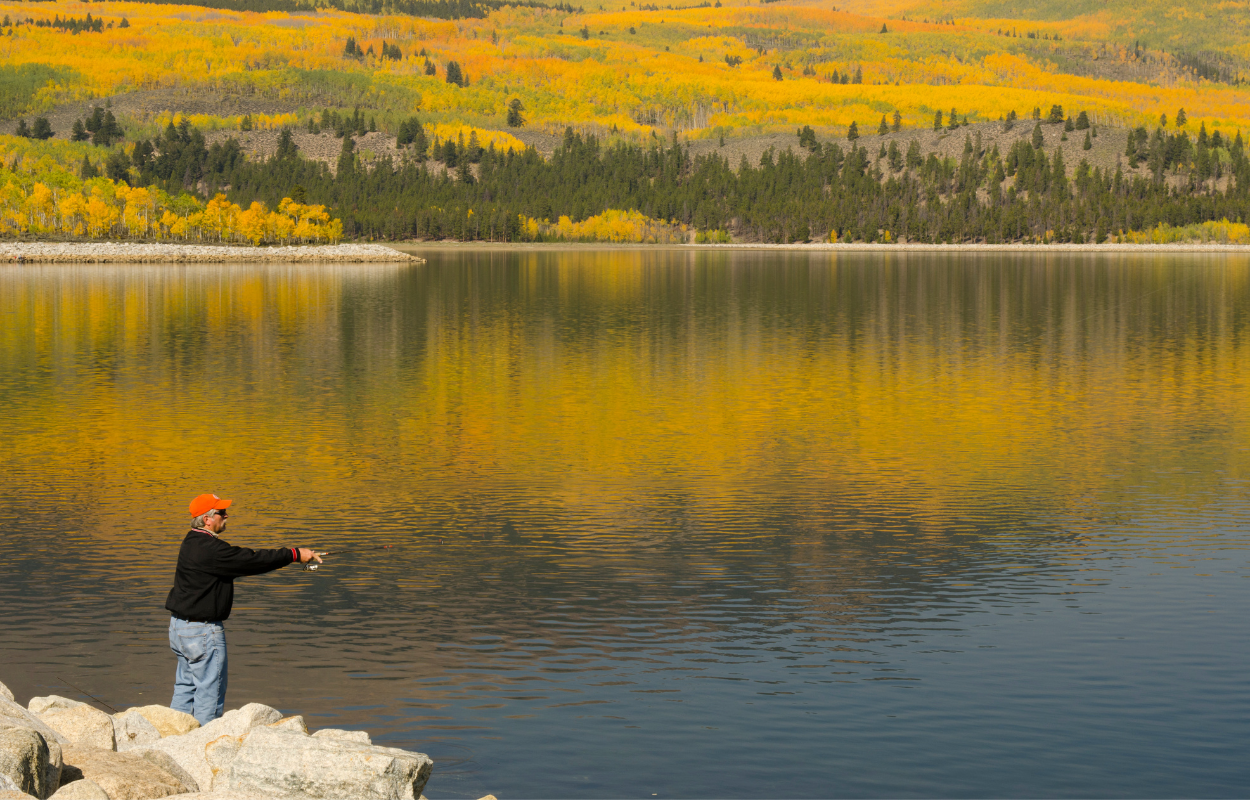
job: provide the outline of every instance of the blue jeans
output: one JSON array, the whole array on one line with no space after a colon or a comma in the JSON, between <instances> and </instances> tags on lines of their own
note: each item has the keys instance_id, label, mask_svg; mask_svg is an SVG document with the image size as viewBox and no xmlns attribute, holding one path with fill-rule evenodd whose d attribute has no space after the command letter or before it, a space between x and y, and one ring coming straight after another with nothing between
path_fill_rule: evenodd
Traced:
<instances>
[{"instance_id":1,"label":"blue jeans","mask_svg":"<svg viewBox=\"0 0 1250 800\"><path fill-rule=\"evenodd\" d=\"M170 708L191 714L203 725L223 715L227 688L227 655L224 628L221 622L193 622L171 617L169 632L170 647L177 656L177 666L174 693Z\"/></svg>"}]
</instances>

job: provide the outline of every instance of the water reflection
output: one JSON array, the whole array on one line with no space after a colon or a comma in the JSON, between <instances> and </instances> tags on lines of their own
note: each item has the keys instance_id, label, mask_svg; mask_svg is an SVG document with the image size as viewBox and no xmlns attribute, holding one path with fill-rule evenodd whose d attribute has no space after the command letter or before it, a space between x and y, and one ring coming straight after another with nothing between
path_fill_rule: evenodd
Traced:
<instances>
[{"instance_id":1,"label":"water reflection","mask_svg":"<svg viewBox=\"0 0 1250 800\"><path fill-rule=\"evenodd\" d=\"M1231 613L1246 604L1248 260L1239 256L853 256L615 250L606 252L434 252L424 267L0 267L0 601L4 680L21 696L67 691L52 676L88 681L114 705L165 699L170 669L161 619L187 498L208 489L237 499L230 540L244 545L402 543L397 553L344 555L318 574L286 570L242 585L231 625L231 706L253 699L308 713L316 723L366 726L386 742L426 749L439 761L431 796L526 795L1219 794L1250 775L1220 747L1246 743L1245 685L1226 670L1248 649ZM1120 652L1107 641L1150 641L1153 652ZM1151 731L1150 724L1188 733L1185 745ZM1167 698L1144 705L1128 698L1158 688Z\"/></svg>"}]
</instances>

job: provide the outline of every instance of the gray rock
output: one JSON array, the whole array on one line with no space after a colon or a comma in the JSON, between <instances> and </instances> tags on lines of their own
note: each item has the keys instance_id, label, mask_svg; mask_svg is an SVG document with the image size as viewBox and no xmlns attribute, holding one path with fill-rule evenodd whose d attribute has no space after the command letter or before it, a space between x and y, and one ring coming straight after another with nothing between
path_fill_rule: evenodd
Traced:
<instances>
[{"instance_id":1,"label":"gray rock","mask_svg":"<svg viewBox=\"0 0 1250 800\"><path fill-rule=\"evenodd\" d=\"M359 744L370 745L372 744L369 734L364 731L351 731L336 729L321 729L312 734L313 738L324 739L328 739L351 742Z\"/></svg>"},{"instance_id":2,"label":"gray rock","mask_svg":"<svg viewBox=\"0 0 1250 800\"><path fill-rule=\"evenodd\" d=\"M61 787L49 800L112 800L101 786L92 780L88 779L80 779Z\"/></svg>"},{"instance_id":3,"label":"gray rock","mask_svg":"<svg viewBox=\"0 0 1250 800\"><path fill-rule=\"evenodd\" d=\"M0 682L0 699L4 699L12 702L16 700L13 695L6 685Z\"/></svg>"},{"instance_id":4,"label":"gray rock","mask_svg":"<svg viewBox=\"0 0 1250 800\"><path fill-rule=\"evenodd\" d=\"M62 746L66 743L60 735L33 714L15 702L0 699L0 727L5 726L33 729L42 736L48 749L48 763L44 781L50 793L57 789L61 780L60 775L62 764Z\"/></svg>"},{"instance_id":5,"label":"gray rock","mask_svg":"<svg viewBox=\"0 0 1250 800\"><path fill-rule=\"evenodd\" d=\"M159 750L151 749L130 751L147 760L169 773L179 780L193 792L199 791L198 782L175 761L169 754Z\"/></svg>"},{"instance_id":6,"label":"gray rock","mask_svg":"<svg viewBox=\"0 0 1250 800\"><path fill-rule=\"evenodd\" d=\"M211 742L225 735L239 740L253 728L277 722L283 717L276 709L260 704L249 704L239 709L233 710L207 725L180 736L167 736L149 747L167 753L193 778L202 791L213 787L213 770L206 758L206 748Z\"/></svg>"},{"instance_id":7,"label":"gray rock","mask_svg":"<svg viewBox=\"0 0 1250 800\"><path fill-rule=\"evenodd\" d=\"M433 763L427 755L397 749L367 745L326 737L311 737L298 732L271 727L257 727L247 735L237 753L219 774L212 790L248 792L281 798L341 798L353 800L417 800L431 773Z\"/></svg>"},{"instance_id":8,"label":"gray rock","mask_svg":"<svg viewBox=\"0 0 1250 800\"><path fill-rule=\"evenodd\" d=\"M149 745L159 741L162 737L160 731L145 717L133 709L112 716L116 748L118 752L126 751L136 747Z\"/></svg>"},{"instance_id":9,"label":"gray rock","mask_svg":"<svg viewBox=\"0 0 1250 800\"><path fill-rule=\"evenodd\" d=\"M183 735L199 728L201 724L190 714L159 705L149 705L127 709L125 713L134 712L139 714L149 721L158 731L162 737Z\"/></svg>"},{"instance_id":10,"label":"gray rock","mask_svg":"<svg viewBox=\"0 0 1250 800\"><path fill-rule=\"evenodd\" d=\"M53 695L33 698L28 705L28 710L61 735L62 739L72 744L111 750L115 749L115 738L112 718L108 714L82 702Z\"/></svg>"},{"instance_id":11,"label":"gray rock","mask_svg":"<svg viewBox=\"0 0 1250 800\"><path fill-rule=\"evenodd\" d=\"M58 786L51 782L53 775L49 767L50 755L47 741L41 733L29 727L5 726L0 728L0 788L24 792L44 799L56 790ZM59 781L60 769L55 771L55 779Z\"/></svg>"},{"instance_id":12,"label":"gray rock","mask_svg":"<svg viewBox=\"0 0 1250 800\"><path fill-rule=\"evenodd\" d=\"M67 764L81 773L83 778L94 781L105 791L111 800L145 800L190 792L194 789L150 761L132 752L120 753L95 748L70 746L65 748L64 755Z\"/></svg>"}]
</instances>

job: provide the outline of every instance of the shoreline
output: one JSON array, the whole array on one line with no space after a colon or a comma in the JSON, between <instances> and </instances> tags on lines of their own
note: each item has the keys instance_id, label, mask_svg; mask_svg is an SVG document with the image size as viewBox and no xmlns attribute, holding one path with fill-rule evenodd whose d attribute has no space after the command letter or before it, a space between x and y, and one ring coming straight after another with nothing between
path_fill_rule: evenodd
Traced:
<instances>
[{"instance_id":1,"label":"shoreline","mask_svg":"<svg viewBox=\"0 0 1250 800\"><path fill-rule=\"evenodd\" d=\"M0 263L32 264L69 263L95 264L178 263L424 263L424 258L388 246L376 244L353 244L259 247L162 243L137 243L112 241L90 242L10 242L0 242Z\"/></svg>"},{"instance_id":2,"label":"shoreline","mask_svg":"<svg viewBox=\"0 0 1250 800\"><path fill-rule=\"evenodd\" d=\"M418 254L425 251L462 252L472 251L543 252L643 251L839 253L880 253L1081 254L1250 254L1250 244L1186 243L1156 244L1057 244L798 243L794 244L744 243L714 244L674 244L559 242L524 243L439 241L435 242L353 243L322 245L259 247L170 243L90 242L0 242L0 264L334 264L419 264L427 261Z\"/></svg>"},{"instance_id":3,"label":"shoreline","mask_svg":"<svg viewBox=\"0 0 1250 800\"><path fill-rule=\"evenodd\" d=\"M1250 253L1250 244L1186 243L1156 244L1067 244L945 244L909 243L898 244L862 243L806 243L784 244L754 243L706 244L670 244L562 242L524 243L438 241L434 242L418 242L404 241L391 245L406 252L420 250L597 250L630 250L729 251L753 250L791 252L864 252L875 253L908 252L1052 253Z\"/></svg>"}]
</instances>

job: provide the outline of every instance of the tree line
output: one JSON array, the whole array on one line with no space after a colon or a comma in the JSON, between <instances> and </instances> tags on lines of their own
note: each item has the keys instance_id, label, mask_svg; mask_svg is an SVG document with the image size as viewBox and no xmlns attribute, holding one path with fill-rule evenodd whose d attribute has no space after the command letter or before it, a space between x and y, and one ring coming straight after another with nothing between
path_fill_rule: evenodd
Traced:
<instances>
[{"instance_id":1,"label":"tree line","mask_svg":"<svg viewBox=\"0 0 1250 800\"><path fill-rule=\"evenodd\" d=\"M1144 174L1092 167L1083 161L1070 171L1059 148L1049 154L1031 139L1020 139L1003 154L996 145L986 152L968 135L960 159L922 153L915 139L903 150L896 141L874 153L856 143L821 142L802 129L803 150L767 151L758 166L744 160L735 168L719 154L693 156L680 142L606 145L569 129L549 160L532 150L501 152L471 140L441 141L428 135L416 120L406 120L402 157L362 164L347 134L335 168L302 157L287 130L274 157L257 161L246 159L234 139L206 147L202 134L185 123L107 164L110 176L173 190L198 190L204 197L221 190L237 201L258 198L275 207L284 196L325 205L342 219L345 237L516 241L528 238L524 220L554 220L567 215L574 224L615 208L709 232L727 232L739 240L789 243L834 238L840 241L1001 242L1037 241L1100 242L1121 231L1148 230L1163 222L1176 227L1223 219L1244 222L1250 209L1250 164L1242 137L1214 139L1201 132L1196 143L1182 133L1132 134L1130 144L1150 169Z\"/></svg>"}]
</instances>

